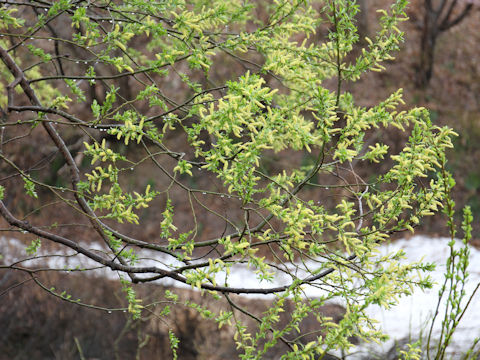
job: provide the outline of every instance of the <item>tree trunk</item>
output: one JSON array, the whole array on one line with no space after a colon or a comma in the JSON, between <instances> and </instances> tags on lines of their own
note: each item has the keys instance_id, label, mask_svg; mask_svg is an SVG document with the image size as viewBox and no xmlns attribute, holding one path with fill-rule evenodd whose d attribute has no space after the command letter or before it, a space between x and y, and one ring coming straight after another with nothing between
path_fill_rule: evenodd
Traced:
<instances>
[{"instance_id":1,"label":"tree trunk","mask_svg":"<svg viewBox=\"0 0 480 360\"><path fill-rule=\"evenodd\" d=\"M425 12L422 32L420 54L420 63L417 72L417 86L421 88L427 87L431 79L433 71L434 61L434 52L436 40L438 35L437 22L437 14L430 9L426 4L425 7Z\"/></svg>"},{"instance_id":2,"label":"tree trunk","mask_svg":"<svg viewBox=\"0 0 480 360\"><path fill-rule=\"evenodd\" d=\"M456 13L454 9L458 9L458 5L457 1L439 0L424 0L424 19L422 28L422 32L420 54L420 63L417 69L417 77L416 82L418 87L423 88L427 87L432 77L434 64L434 52L436 40L439 35L458 24L466 18L473 8L473 4L468 1L461 11Z\"/></svg>"},{"instance_id":3,"label":"tree trunk","mask_svg":"<svg viewBox=\"0 0 480 360\"><path fill-rule=\"evenodd\" d=\"M358 0L359 9L359 13L357 15L357 26L359 38L360 42L363 42L366 36L367 38L368 34L368 9L367 0Z\"/></svg>"}]
</instances>

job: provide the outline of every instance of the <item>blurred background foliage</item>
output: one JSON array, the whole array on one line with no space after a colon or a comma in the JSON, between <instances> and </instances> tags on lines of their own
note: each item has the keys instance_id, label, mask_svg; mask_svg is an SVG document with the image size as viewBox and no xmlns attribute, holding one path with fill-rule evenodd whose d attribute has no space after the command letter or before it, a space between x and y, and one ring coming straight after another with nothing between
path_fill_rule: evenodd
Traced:
<instances>
[{"instance_id":1,"label":"blurred background foliage","mask_svg":"<svg viewBox=\"0 0 480 360\"><path fill-rule=\"evenodd\" d=\"M438 125L450 125L459 135L455 140L455 148L450 152L448 165L457 182L453 196L459 206L471 205L475 218L480 218L480 169L477 165L480 160L480 62L480 35L477 29L480 18L479 5L473 1L436 0L412 0L408 8L409 20L400 25L406 35L400 51L395 54L395 59L387 62L385 71L368 73L355 83L344 82L344 90L351 92L359 105L368 107L377 104L399 88L404 88L405 109L414 106L424 106L430 110L432 121ZM21 144L18 148L19 157L18 164L36 164L31 175L51 185L66 185L68 178L62 157L40 137ZM450 20L459 20L453 25L444 29L437 30L431 74L427 83L421 73L423 55L426 50L423 39L426 26L427 3L433 3L435 9L444 4L445 9L451 9ZM389 0L360 0L359 7L363 10L358 17L359 32L362 39L375 31L379 15L375 10L389 6ZM214 60L219 62L220 66L213 66L208 79L213 83L221 83L238 76L246 71L245 64L230 57L220 56ZM161 188L166 184L161 184L148 166L140 164L124 182L126 191L145 187L148 183L154 188ZM139 237L146 240L157 233L157 218L150 214L161 214L164 204L156 201L142 217L146 221L144 231ZM12 195L5 199L27 214L33 207L22 197L14 195L23 191L23 183L5 179ZM162 80L172 93L182 99L192 90L175 74L170 74ZM262 167L281 168L295 157L303 155L282 152L265 155ZM396 131L384 131L378 134L379 139L398 152L406 140L406 134ZM443 223L436 217L426 219L416 231L431 234L444 234ZM199 238L209 238L208 229L221 225L216 218L200 213L198 221L203 230ZM95 100L103 102L104 84L97 84L87 96L87 103L78 102L70 106L87 107ZM164 141L169 147L178 148L187 141L181 131L173 131ZM189 178L201 183L189 185L213 189L219 181L205 172L205 176ZM118 80L119 98L129 98L132 89L127 77ZM188 216L182 217L182 206L185 207L185 199L180 194L174 204L178 223L188 222ZM209 198L204 205L216 211L225 211L225 199ZM192 81L203 79L201 70L189 70L187 64L180 63L177 70L188 73ZM112 148L121 153L135 151L103 133ZM71 139L66 135L68 146L75 152L75 148L80 149L84 139L72 133ZM320 25L311 41L322 42L328 35L329 27ZM335 205L344 194L339 190L321 194L332 200L330 205ZM361 175L374 174L383 170L375 164L370 164ZM312 162L311 154L305 152L302 159L295 159L307 164ZM260 5L257 10L258 19L266 17L266 13ZM76 157L80 164L89 162L79 152ZM146 44L139 42L134 45L138 50L145 51ZM48 219L50 214L44 209L39 216ZM71 56L81 58L81 54L75 54L76 48L72 47ZM248 61L262 63L262 58L253 58ZM474 239L480 225L474 223ZM336 85L333 80L327 87L334 89ZM67 66L83 66L70 62L66 62ZM365 43L361 40L358 45L358 52ZM312 199L317 200L313 192L318 190L312 189ZM136 161L134 152L128 156ZM390 165L386 162L381 165L386 168ZM58 208L54 207L50 210L57 212ZM41 158L43 163L35 163ZM124 224L126 232L129 225Z\"/></svg>"}]
</instances>

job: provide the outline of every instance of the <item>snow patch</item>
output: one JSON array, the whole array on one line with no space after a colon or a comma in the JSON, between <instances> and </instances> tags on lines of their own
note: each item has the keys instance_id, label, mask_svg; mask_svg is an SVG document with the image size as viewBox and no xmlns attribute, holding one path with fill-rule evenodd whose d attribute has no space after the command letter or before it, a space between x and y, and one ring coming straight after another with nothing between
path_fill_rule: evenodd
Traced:
<instances>
[{"instance_id":1,"label":"snow patch","mask_svg":"<svg viewBox=\"0 0 480 360\"><path fill-rule=\"evenodd\" d=\"M416 290L412 296L401 298L398 304L387 311L377 306L371 306L368 311L371 317L379 321L379 327L386 333L390 335L391 339L382 345L358 346L356 350L356 355L351 355L350 359L364 359L367 354L386 352L393 345L395 340L399 340L410 337L414 340L421 334L426 337L430 328L429 321L432 317L438 302L438 292L442 283L447 259L449 255L448 238L433 238L425 236L415 236L409 239L404 239L382 245L379 249L382 255L402 249L406 252L405 262L412 262L421 260L437 264L436 270L430 273L435 283L434 287L427 291ZM82 255L70 250L61 250L50 252L40 248L36 259L21 261L21 266L27 266L32 267L40 265L58 269L88 268L91 275L117 279L119 275L105 268L98 268L98 264ZM477 294L472 300L454 335L450 349L450 357L467 350L476 337L480 336L480 294ZM231 270L228 280L230 286L250 288L257 287L274 287L288 284L292 281L287 275L279 273L271 283L260 282L252 269L244 265L234 265ZM25 259L25 242L15 239L0 237L1 248L0 252L3 256L3 261L10 264ZM480 281L480 251L470 246L470 264L468 270L470 275L465 289L468 297ZM142 250L137 252L142 266L155 266L167 269L166 259L155 252ZM305 290L306 296L319 296L326 291L309 285ZM445 305L443 301L434 329L434 336L439 330ZM185 284L180 284L170 279L161 279L160 284L190 287ZM96 244L91 244L87 248L100 252L107 251L106 247ZM301 278L306 276L306 272L299 267L296 275ZM217 284L222 285L226 274L220 274L217 279ZM457 245L461 247L461 242L457 240ZM183 265L179 262L173 266Z\"/></svg>"}]
</instances>

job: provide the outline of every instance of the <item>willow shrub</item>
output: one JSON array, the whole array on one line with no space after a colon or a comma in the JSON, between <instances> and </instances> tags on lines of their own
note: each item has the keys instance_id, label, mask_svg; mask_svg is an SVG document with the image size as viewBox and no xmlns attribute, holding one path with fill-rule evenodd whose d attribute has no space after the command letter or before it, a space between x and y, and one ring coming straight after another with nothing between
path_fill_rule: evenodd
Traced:
<instances>
[{"instance_id":1,"label":"willow shrub","mask_svg":"<svg viewBox=\"0 0 480 360\"><path fill-rule=\"evenodd\" d=\"M406 0L395 0L388 9L378 11L379 29L359 52L355 18L358 8L355 1L255 1L237 0L93 1L17 2L13 0L0 7L0 32L2 132L2 178L0 212L12 228L31 234L35 240L27 250L37 255L45 242L55 242L119 274L132 317L141 318L150 305L138 298L131 284L167 279L176 284L186 284L216 301L227 297L232 311L208 314L222 326L234 326L235 339L244 359L261 358L276 342L285 341L289 349L283 359L313 358L334 350L348 353L354 339L381 341L386 338L364 312L373 304L388 308L417 287L430 287L429 277L420 277L432 264L403 264L401 252L379 256L376 249L394 233L410 230L439 209L446 194L445 150L451 146L452 129L433 125L425 108L404 109L401 88L371 108L356 105L353 95L344 89L344 83L358 81L364 72L385 70L381 63L390 60L404 38L397 25L405 19ZM342 301L347 311L338 325L318 315L318 339L306 344L284 338L301 320L330 300ZM256 315L236 304L230 294L272 294L276 300L268 312ZM68 205L81 231L62 231L64 211L49 211L49 224L35 222L35 216L61 203ZM379 141L387 128L409 133L408 141L398 153ZM231 275L240 263L249 268L258 280L258 285L232 283ZM13 187L23 182L19 203L35 208L27 216L12 204ZM287 298L297 304L286 327L277 324ZM259 327L252 331L235 315L240 312L256 318ZM158 225L156 236L144 238L141 231L153 217ZM135 170L146 165L157 183L142 182ZM46 286L45 290L79 305L86 305ZM205 225L197 219L206 211L213 220ZM90 249L92 242L104 243L102 251ZM284 274L284 284L272 283L278 274ZM305 295L312 288L320 289L316 298ZM168 293L174 307L181 303L175 295ZM171 331L173 350L181 346ZM56 181L40 176L50 170ZM153 203L163 211L149 214ZM227 210L214 205L221 200ZM182 221L177 221L182 206Z\"/></svg>"}]
</instances>

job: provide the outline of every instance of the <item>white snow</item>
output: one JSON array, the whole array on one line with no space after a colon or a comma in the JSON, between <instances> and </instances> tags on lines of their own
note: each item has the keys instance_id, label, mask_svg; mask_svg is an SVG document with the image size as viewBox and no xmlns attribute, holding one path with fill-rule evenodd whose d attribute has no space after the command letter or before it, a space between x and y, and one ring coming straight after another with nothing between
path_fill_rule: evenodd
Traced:
<instances>
[{"instance_id":1,"label":"white snow","mask_svg":"<svg viewBox=\"0 0 480 360\"><path fill-rule=\"evenodd\" d=\"M379 321L379 326L392 338L387 343L370 347L364 345L357 347L358 354L348 358L357 359L369 353L387 351L395 341L408 337L416 338L421 331L425 337L429 329L429 322L436 307L440 285L443 281L446 260L449 254L448 239L423 236L415 236L409 239L399 240L389 244L382 245L380 249L382 253L390 252L403 249L407 257L406 262L419 261L422 257L425 262L433 262L437 264L436 270L429 274L436 283L433 289L423 292L417 289L412 296L401 298L398 305L388 311L382 310L379 306L374 306L369 309L369 314ZM455 359L455 354L466 351L474 339L480 335L480 292L472 300L454 336L450 351L450 357ZM41 249L37 255L59 254L21 263L22 266L36 266L40 265L60 269L72 269L78 266L84 268L97 266L93 261L72 251L60 252L61 251L49 252ZM231 273L228 278L230 286L241 287L272 287L286 284L291 281L284 275L276 277L273 283L259 283L253 271L245 266L236 266L231 268ZM0 237L0 253L7 264L25 258L25 243L19 240ZM466 288L467 295L471 294L474 289L480 281L480 251L470 247L469 281ZM139 252L141 259L139 263L143 266L155 266L166 268L161 262L164 258L154 257L154 252ZM93 275L119 279L117 274L105 269L92 270ZM318 296L323 291L316 288L308 287L304 291L310 296ZM161 284L168 285L173 285L173 280L164 279ZM443 317L438 317L435 328L437 332ZM105 251L102 246L98 245L93 248L97 251ZM219 286L223 283L221 275L216 279ZM300 270L299 277L304 276Z\"/></svg>"},{"instance_id":2,"label":"white snow","mask_svg":"<svg viewBox=\"0 0 480 360\"><path fill-rule=\"evenodd\" d=\"M382 345L374 345L375 351L387 351L393 345L394 341L410 337L415 341L421 332L425 338L430 328L429 320L434 313L438 300L438 292L444 280L446 261L450 253L448 245L450 238L433 238L425 236L415 236L411 238L399 240L381 247L384 252L403 249L407 257L406 261L410 262L417 261L423 258L425 262L433 262L437 264L436 270L430 273L435 283L434 287L427 291L416 290L412 296L400 299L399 304L387 312L376 306L369 308L370 315L378 320L383 331L391 336L391 339ZM466 352L476 337L480 337L480 290L473 298L458 327L448 351L449 355L445 358L458 358L461 353ZM470 275L465 289L467 295L463 303L465 304L477 285L480 281L480 251L470 246L470 263L468 269ZM435 322L434 333L438 335L443 316L439 316ZM444 314L445 300L439 310L440 315ZM456 247L461 246L461 241L457 241ZM447 295L443 295L444 301Z\"/></svg>"}]
</instances>

